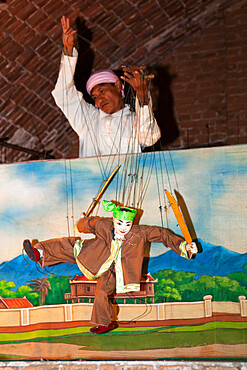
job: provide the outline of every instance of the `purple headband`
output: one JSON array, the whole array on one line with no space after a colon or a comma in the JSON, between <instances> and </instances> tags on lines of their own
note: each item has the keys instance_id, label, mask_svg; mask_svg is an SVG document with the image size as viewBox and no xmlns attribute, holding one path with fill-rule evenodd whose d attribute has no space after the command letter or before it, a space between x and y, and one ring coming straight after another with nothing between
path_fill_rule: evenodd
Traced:
<instances>
[{"instance_id":1,"label":"purple headband","mask_svg":"<svg viewBox=\"0 0 247 370\"><path fill-rule=\"evenodd\" d=\"M86 85L86 89L89 95L90 95L92 90L96 85L106 83L114 83L114 85L116 81L120 79L118 77L112 70L108 69L104 69L106 70L101 70L97 71L90 76L88 80Z\"/></svg>"}]
</instances>

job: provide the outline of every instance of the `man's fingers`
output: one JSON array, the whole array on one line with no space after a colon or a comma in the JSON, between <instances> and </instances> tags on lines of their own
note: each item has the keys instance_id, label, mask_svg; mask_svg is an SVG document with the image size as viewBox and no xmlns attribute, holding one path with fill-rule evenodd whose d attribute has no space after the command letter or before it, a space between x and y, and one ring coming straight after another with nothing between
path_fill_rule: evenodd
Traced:
<instances>
[{"instance_id":1,"label":"man's fingers","mask_svg":"<svg viewBox=\"0 0 247 370\"><path fill-rule=\"evenodd\" d=\"M62 16L61 21L62 29L63 27L63 32L67 32L69 30L70 26L70 22L69 18L67 18L64 16Z\"/></svg>"},{"instance_id":2,"label":"man's fingers","mask_svg":"<svg viewBox=\"0 0 247 370\"><path fill-rule=\"evenodd\" d=\"M126 82L130 84L133 88L135 91L136 87L136 81L132 78L133 79L126 78L128 77L121 76L121 80L122 79Z\"/></svg>"},{"instance_id":3,"label":"man's fingers","mask_svg":"<svg viewBox=\"0 0 247 370\"><path fill-rule=\"evenodd\" d=\"M128 77L129 78L133 77L133 75L127 72L124 72L124 76Z\"/></svg>"},{"instance_id":4,"label":"man's fingers","mask_svg":"<svg viewBox=\"0 0 247 370\"><path fill-rule=\"evenodd\" d=\"M141 78L141 76L139 72L137 71L133 71L133 72L132 74L125 72L124 74L127 78L131 79L135 79L133 80Z\"/></svg>"},{"instance_id":5,"label":"man's fingers","mask_svg":"<svg viewBox=\"0 0 247 370\"><path fill-rule=\"evenodd\" d=\"M76 32L76 31L72 29L68 29L70 30L66 31L65 35L68 40L70 38L71 36L71 39Z\"/></svg>"},{"instance_id":6,"label":"man's fingers","mask_svg":"<svg viewBox=\"0 0 247 370\"><path fill-rule=\"evenodd\" d=\"M127 82L128 82L132 81L126 76L120 76L120 78Z\"/></svg>"},{"instance_id":7,"label":"man's fingers","mask_svg":"<svg viewBox=\"0 0 247 370\"><path fill-rule=\"evenodd\" d=\"M70 22L68 17L66 20L66 23L67 31L70 27Z\"/></svg>"},{"instance_id":8,"label":"man's fingers","mask_svg":"<svg viewBox=\"0 0 247 370\"><path fill-rule=\"evenodd\" d=\"M134 71L133 73L135 78L140 77L142 77L141 73L138 71Z\"/></svg>"},{"instance_id":9,"label":"man's fingers","mask_svg":"<svg viewBox=\"0 0 247 370\"><path fill-rule=\"evenodd\" d=\"M67 29L67 20L65 16L64 15L61 19L61 23L62 25L63 31L66 31Z\"/></svg>"},{"instance_id":10,"label":"man's fingers","mask_svg":"<svg viewBox=\"0 0 247 370\"><path fill-rule=\"evenodd\" d=\"M136 76L133 76L133 75L126 72L125 72L123 77L122 77L125 81L133 83L137 82L136 81Z\"/></svg>"}]
</instances>

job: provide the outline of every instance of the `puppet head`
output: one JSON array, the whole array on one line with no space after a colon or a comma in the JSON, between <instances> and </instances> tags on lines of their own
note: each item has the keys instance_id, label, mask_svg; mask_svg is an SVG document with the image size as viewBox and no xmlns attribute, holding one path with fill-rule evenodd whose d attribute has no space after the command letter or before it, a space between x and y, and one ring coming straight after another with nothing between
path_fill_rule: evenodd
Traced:
<instances>
[{"instance_id":1,"label":"puppet head","mask_svg":"<svg viewBox=\"0 0 247 370\"><path fill-rule=\"evenodd\" d=\"M104 209L108 212L112 212L113 210L113 221L114 225L115 233L121 237L123 237L131 230L135 216L136 216L137 210L131 208L125 207L121 207L117 206L113 203L112 202L103 200L102 204L103 204Z\"/></svg>"}]
</instances>

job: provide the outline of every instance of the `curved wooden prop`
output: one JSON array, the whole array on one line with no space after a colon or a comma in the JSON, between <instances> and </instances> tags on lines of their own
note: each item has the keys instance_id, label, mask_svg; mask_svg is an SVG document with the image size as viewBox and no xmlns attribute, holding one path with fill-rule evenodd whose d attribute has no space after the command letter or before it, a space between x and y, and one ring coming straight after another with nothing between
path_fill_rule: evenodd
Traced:
<instances>
[{"instance_id":1,"label":"curved wooden prop","mask_svg":"<svg viewBox=\"0 0 247 370\"><path fill-rule=\"evenodd\" d=\"M144 65L138 65L126 66L122 65L121 67L123 71L132 72L137 70L141 71L145 71L146 70L146 66Z\"/></svg>"},{"instance_id":2,"label":"curved wooden prop","mask_svg":"<svg viewBox=\"0 0 247 370\"><path fill-rule=\"evenodd\" d=\"M144 78L148 80L149 79L154 79L155 75L152 73L147 75L146 73L145 75L146 67L145 65L134 65L132 66L127 66L129 67L123 66L121 66L121 67L124 72L128 72L139 71L142 73Z\"/></svg>"},{"instance_id":3,"label":"curved wooden prop","mask_svg":"<svg viewBox=\"0 0 247 370\"><path fill-rule=\"evenodd\" d=\"M93 200L86 213L83 213L85 217L89 217L89 216L92 212L96 206L102 196L106 190L108 186L118 171L120 169L121 165L117 165L111 173L108 178L105 182L98 194L96 198L93 198Z\"/></svg>"},{"instance_id":4,"label":"curved wooden prop","mask_svg":"<svg viewBox=\"0 0 247 370\"><path fill-rule=\"evenodd\" d=\"M164 190L171 206L173 210L175 216L177 220L184 237L186 242L189 244L193 243L192 242L192 239L189 231L186 224L183 216L175 199L166 189Z\"/></svg>"}]
</instances>

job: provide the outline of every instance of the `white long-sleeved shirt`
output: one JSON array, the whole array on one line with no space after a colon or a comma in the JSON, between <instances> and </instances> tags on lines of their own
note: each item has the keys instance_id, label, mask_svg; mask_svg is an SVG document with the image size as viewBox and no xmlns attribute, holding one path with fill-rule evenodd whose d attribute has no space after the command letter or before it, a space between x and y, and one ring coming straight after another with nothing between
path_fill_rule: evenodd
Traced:
<instances>
[{"instance_id":1,"label":"white long-sleeved shirt","mask_svg":"<svg viewBox=\"0 0 247 370\"><path fill-rule=\"evenodd\" d=\"M83 98L83 94L77 90L74 84L74 73L77 61L77 51L74 49L72 57L64 55L62 56L59 74L55 87L52 94L58 107L63 111L71 126L79 136L79 157L86 157L104 155L131 153L137 153L141 152L141 145L146 146L152 146L161 136L159 127L154 117L152 110L152 102L142 108L139 104L138 99L136 99L136 112L132 112L128 105L113 114L108 114L88 103Z\"/></svg>"}]
</instances>

